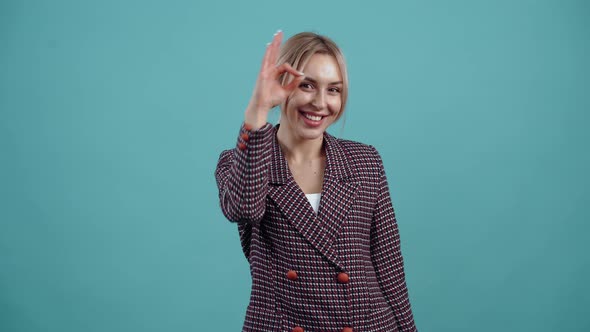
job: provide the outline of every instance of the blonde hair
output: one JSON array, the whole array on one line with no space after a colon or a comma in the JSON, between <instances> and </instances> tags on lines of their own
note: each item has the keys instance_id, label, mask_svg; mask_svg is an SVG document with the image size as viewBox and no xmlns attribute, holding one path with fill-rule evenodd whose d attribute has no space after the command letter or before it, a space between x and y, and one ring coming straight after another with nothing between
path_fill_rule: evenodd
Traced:
<instances>
[{"instance_id":1,"label":"blonde hair","mask_svg":"<svg viewBox=\"0 0 590 332\"><path fill-rule=\"evenodd\" d=\"M313 54L325 54L333 56L338 64L342 78L343 84L341 92L341 108L336 120L340 118L344 112L345 107L348 96L348 79L346 63L341 49L330 38L311 32L301 32L288 39L281 47L279 57L277 61L277 65L287 63L297 70L302 71ZM283 74L279 79L282 85L286 85L293 79L292 75ZM286 107L287 100L283 106Z\"/></svg>"}]
</instances>

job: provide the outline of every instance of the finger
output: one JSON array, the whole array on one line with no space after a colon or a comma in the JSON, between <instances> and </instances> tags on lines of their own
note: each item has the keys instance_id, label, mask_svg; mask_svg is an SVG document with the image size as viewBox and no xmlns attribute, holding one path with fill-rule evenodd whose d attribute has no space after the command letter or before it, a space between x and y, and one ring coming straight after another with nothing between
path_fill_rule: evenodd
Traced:
<instances>
[{"instance_id":1,"label":"finger","mask_svg":"<svg viewBox=\"0 0 590 332\"><path fill-rule=\"evenodd\" d=\"M282 44L283 35L283 31L279 30L274 34L272 42L269 48L271 49L270 58L270 65L276 65L276 62L278 58L281 42Z\"/></svg>"},{"instance_id":2,"label":"finger","mask_svg":"<svg viewBox=\"0 0 590 332\"><path fill-rule=\"evenodd\" d=\"M262 70L263 70L268 67L270 63L269 58L270 60L270 54L271 52L270 47L271 43L268 43L266 46L265 51L262 62Z\"/></svg>"},{"instance_id":3,"label":"finger","mask_svg":"<svg viewBox=\"0 0 590 332\"><path fill-rule=\"evenodd\" d=\"M270 67L275 65L274 61L273 60L273 52L274 46L276 42L277 36L280 31L280 29L279 31L273 35L273 38L270 42L266 44L266 49L265 54L263 59L262 68L264 70L269 68Z\"/></svg>"},{"instance_id":4,"label":"finger","mask_svg":"<svg viewBox=\"0 0 590 332\"><path fill-rule=\"evenodd\" d=\"M299 84L303 81L304 77L303 75L299 76L296 76L288 85L284 87L286 91L290 92L292 91L299 86Z\"/></svg>"},{"instance_id":5,"label":"finger","mask_svg":"<svg viewBox=\"0 0 590 332\"><path fill-rule=\"evenodd\" d=\"M276 74L277 78L282 74L286 72L287 72L295 76L296 77L304 77L304 73L296 70L292 66L287 63L284 63L277 67L277 72Z\"/></svg>"}]
</instances>

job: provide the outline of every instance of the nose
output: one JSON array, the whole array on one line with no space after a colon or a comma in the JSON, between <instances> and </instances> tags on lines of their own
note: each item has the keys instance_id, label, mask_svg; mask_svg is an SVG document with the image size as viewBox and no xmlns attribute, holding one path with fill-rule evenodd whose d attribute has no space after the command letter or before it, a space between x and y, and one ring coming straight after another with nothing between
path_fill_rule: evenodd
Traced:
<instances>
[{"instance_id":1,"label":"nose","mask_svg":"<svg viewBox=\"0 0 590 332\"><path fill-rule=\"evenodd\" d=\"M325 92L321 90L318 90L315 95L312 101L312 105L319 110L321 110L327 107L326 98Z\"/></svg>"}]
</instances>

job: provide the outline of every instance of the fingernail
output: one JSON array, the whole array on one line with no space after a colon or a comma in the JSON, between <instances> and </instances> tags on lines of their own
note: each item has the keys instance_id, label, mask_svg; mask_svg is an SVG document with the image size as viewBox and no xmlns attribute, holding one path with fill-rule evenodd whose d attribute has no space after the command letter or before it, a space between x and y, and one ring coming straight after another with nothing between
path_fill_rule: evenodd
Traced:
<instances>
[{"instance_id":1,"label":"fingernail","mask_svg":"<svg viewBox=\"0 0 590 332\"><path fill-rule=\"evenodd\" d=\"M266 43L266 47L270 46L271 43L269 42L270 43Z\"/></svg>"},{"instance_id":2,"label":"fingernail","mask_svg":"<svg viewBox=\"0 0 590 332\"><path fill-rule=\"evenodd\" d=\"M302 72L300 71L298 72L300 76L304 76L305 74Z\"/></svg>"},{"instance_id":3,"label":"fingernail","mask_svg":"<svg viewBox=\"0 0 590 332\"><path fill-rule=\"evenodd\" d=\"M275 36L277 35L281 32L283 31L279 29L278 31L277 29L277 33L276 31L274 35Z\"/></svg>"}]
</instances>

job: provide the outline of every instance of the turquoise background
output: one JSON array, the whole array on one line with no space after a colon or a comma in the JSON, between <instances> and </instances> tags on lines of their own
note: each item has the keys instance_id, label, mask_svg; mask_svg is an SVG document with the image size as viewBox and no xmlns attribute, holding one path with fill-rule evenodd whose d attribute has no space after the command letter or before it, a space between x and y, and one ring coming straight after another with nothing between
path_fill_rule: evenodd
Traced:
<instances>
[{"instance_id":1,"label":"turquoise background","mask_svg":"<svg viewBox=\"0 0 590 332\"><path fill-rule=\"evenodd\" d=\"M590 331L590 290L589 221L590 1L384 1L380 2L262 1L0 1L0 332L49 331L240 331L251 286L248 265L241 251L235 225L225 221L218 206L214 171L220 151L234 145L265 46L278 28L289 36L308 29L331 36L343 48L349 65L351 94L345 124L336 124L330 131L335 135L375 145L383 156L399 221L408 282L416 321L420 331Z\"/></svg>"}]
</instances>

